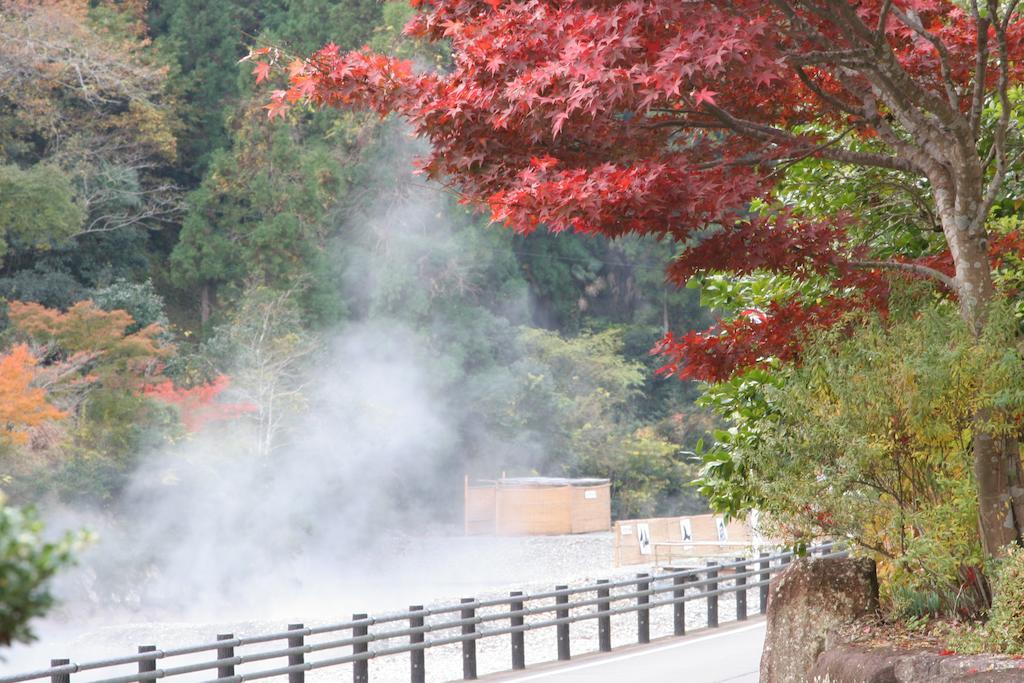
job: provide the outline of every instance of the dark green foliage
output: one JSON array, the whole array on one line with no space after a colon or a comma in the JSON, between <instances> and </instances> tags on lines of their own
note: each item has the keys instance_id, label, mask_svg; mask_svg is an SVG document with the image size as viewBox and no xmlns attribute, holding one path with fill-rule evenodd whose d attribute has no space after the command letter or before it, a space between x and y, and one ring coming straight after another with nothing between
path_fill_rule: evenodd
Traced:
<instances>
[{"instance_id":1,"label":"dark green foliage","mask_svg":"<svg viewBox=\"0 0 1024 683\"><path fill-rule=\"evenodd\" d=\"M173 56L177 67L174 81L184 105L183 109L186 131L179 139L182 169L194 178L199 178L211 159L211 154L226 147L230 144L224 116L238 94L237 81L238 68L236 64L258 31L260 3L250 3L233 0L210 2L203 0L174 0L163 5L157 11L160 25L166 23L166 33L161 36L166 51Z\"/></svg>"},{"instance_id":2,"label":"dark green foliage","mask_svg":"<svg viewBox=\"0 0 1024 683\"><path fill-rule=\"evenodd\" d=\"M108 311L119 310L127 311L135 322L126 332L133 333L144 327L154 324L166 329L169 324L164 309L164 300L156 291L151 280L135 283L122 279L118 279L108 285L96 289L88 297L101 308Z\"/></svg>"},{"instance_id":3,"label":"dark green foliage","mask_svg":"<svg viewBox=\"0 0 1024 683\"><path fill-rule=\"evenodd\" d=\"M12 255L0 270L0 295L10 300L34 301L50 307L63 309L88 296L90 290L107 285L115 280L134 280L145 277L153 257L146 234L130 230L117 230L84 235L38 254L20 252Z\"/></svg>"},{"instance_id":4,"label":"dark green foliage","mask_svg":"<svg viewBox=\"0 0 1024 683\"><path fill-rule=\"evenodd\" d=\"M284 47L296 55L307 55L332 41L344 50L355 49L367 43L381 19L381 2L377 0L285 0L284 9L278 21L270 23L269 28L280 37Z\"/></svg>"},{"instance_id":5,"label":"dark green foliage","mask_svg":"<svg viewBox=\"0 0 1024 683\"><path fill-rule=\"evenodd\" d=\"M34 268L16 271L12 275L0 278L0 296L7 300L15 300L39 303L47 307L64 309L85 298L87 290L69 273L45 269L45 264L37 264Z\"/></svg>"},{"instance_id":6,"label":"dark green foliage","mask_svg":"<svg viewBox=\"0 0 1024 683\"><path fill-rule=\"evenodd\" d=\"M283 289L309 284L310 274L327 273L324 250L329 234L327 209L347 191L346 172L320 138L306 136L297 128L265 126L250 110L241 110L232 150L215 153L209 172L201 185L189 198L189 209L171 259L171 273L176 286L193 290L205 286L215 288L222 302L231 302L249 283Z\"/></svg>"}]
</instances>

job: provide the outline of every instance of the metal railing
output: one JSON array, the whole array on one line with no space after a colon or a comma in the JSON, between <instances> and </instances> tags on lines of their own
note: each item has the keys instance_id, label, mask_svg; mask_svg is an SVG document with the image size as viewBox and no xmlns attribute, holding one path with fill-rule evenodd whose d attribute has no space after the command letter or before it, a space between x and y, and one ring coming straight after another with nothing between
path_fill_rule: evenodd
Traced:
<instances>
[{"instance_id":1,"label":"metal railing","mask_svg":"<svg viewBox=\"0 0 1024 683\"><path fill-rule=\"evenodd\" d=\"M692 540L690 541L662 541L652 542L654 566L665 566L676 562L691 560L703 556L716 555L739 551L757 551L764 547L771 548L778 547L779 543L775 542L769 542L753 543L749 540L737 541L704 541Z\"/></svg>"},{"instance_id":2,"label":"metal railing","mask_svg":"<svg viewBox=\"0 0 1024 683\"><path fill-rule=\"evenodd\" d=\"M526 668L525 632L555 628L558 660L571 659L570 625L587 620L597 620L599 652L612 651L612 616L636 612L636 642L649 643L651 610L672 607L674 636L686 634L686 602L705 600L707 627L719 626L719 597L734 594L736 621L748 619L747 592L758 589L760 613L765 613L769 581L791 561L793 552L783 552L722 563L708 562L706 567L681 569L574 587L557 586L554 590L527 595L516 590L507 597L483 600L465 598L459 603L426 608L418 604L405 611L377 616L356 614L347 622L313 627L293 623L284 631L247 637L219 634L212 642L164 650L151 645L139 646L136 654L82 663L55 658L48 669L0 677L0 683L17 683L49 679L53 683L90 680L111 683L133 683L198 673L204 680L233 683L287 676L289 683L303 683L305 672L351 664L353 683L369 683L369 660L402 654L409 655L409 678L412 683L425 682L425 650L461 642L463 680L477 679L477 640L507 635L511 641L511 671ZM809 549L812 556L835 557L847 554L836 544L827 543ZM254 645L285 643L271 650L251 651ZM182 660L208 653L213 657L185 664ZM79 674L100 673L102 678L83 678ZM326 658L308 657L324 654Z\"/></svg>"}]
</instances>

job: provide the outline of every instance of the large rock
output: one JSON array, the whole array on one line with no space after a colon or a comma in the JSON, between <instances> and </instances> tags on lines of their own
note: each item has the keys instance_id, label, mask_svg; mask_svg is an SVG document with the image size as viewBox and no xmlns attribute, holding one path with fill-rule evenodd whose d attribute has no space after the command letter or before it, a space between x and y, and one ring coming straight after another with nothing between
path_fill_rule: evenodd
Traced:
<instances>
[{"instance_id":1,"label":"large rock","mask_svg":"<svg viewBox=\"0 0 1024 683\"><path fill-rule=\"evenodd\" d=\"M962 681L974 683L1007 683L1024 681L1024 660L1011 656L987 654L971 655L944 655L931 652L917 652L908 654L895 663L894 670L897 683L952 683Z\"/></svg>"},{"instance_id":2,"label":"large rock","mask_svg":"<svg viewBox=\"0 0 1024 683\"><path fill-rule=\"evenodd\" d=\"M820 654L810 672L809 680L815 683L898 683L895 673L895 666L906 653L890 648L859 648L855 646L840 646L825 650Z\"/></svg>"},{"instance_id":3,"label":"large rock","mask_svg":"<svg viewBox=\"0 0 1024 683\"><path fill-rule=\"evenodd\" d=\"M829 558L799 558L772 581L767 608L767 633L760 668L760 683L805 683L810 680L812 667L826 646L828 631L878 611L878 585L874 560L869 559Z\"/></svg>"},{"instance_id":4,"label":"large rock","mask_svg":"<svg viewBox=\"0 0 1024 683\"><path fill-rule=\"evenodd\" d=\"M874 647L869 645L848 643L828 649L819 656L808 679L814 683L1019 683L1024 680L1024 658L1002 655L983 654L977 655L945 655L932 651L899 649L892 647Z\"/></svg>"}]
</instances>

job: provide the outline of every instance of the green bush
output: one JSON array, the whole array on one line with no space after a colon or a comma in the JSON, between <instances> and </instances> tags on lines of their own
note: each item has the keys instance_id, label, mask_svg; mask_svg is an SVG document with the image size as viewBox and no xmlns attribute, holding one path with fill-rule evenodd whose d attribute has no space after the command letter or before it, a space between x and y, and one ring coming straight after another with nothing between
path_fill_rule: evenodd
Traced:
<instances>
[{"instance_id":1,"label":"green bush","mask_svg":"<svg viewBox=\"0 0 1024 683\"><path fill-rule=\"evenodd\" d=\"M996 570L994 580L994 599L986 629L991 639L1000 651L1015 654L1024 654L1024 549L1014 546L1000 562Z\"/></svg>"},{"instance_id":2,"label":"green bush","mask_svg":"<svg viewBox=\"0 0 1024 683\"><path fill-rule=\"evenodd\" d=\"M8 646L15 642L31 642L35 637L30 625L32 619L43 615L54 605L54 599L47 584L53 575L73 562L73 551L84 538L70 533L54 542L44 540L42 524L32 509L20 509L3 505L0 499L0 646Z\"/></svg>"},{"instance_id":3,"label":"green bush","mask_svg":"<svg viewBox=\"0 0 1024 683\"><path fill-rule=\"evenodd\" d=\"M970 629L958 629L951 634L951 647L959 652L966 653L991 652L1020 655L1024 654L1024 549L1013 545L1002 558L995 560L992 575L993 603L985 621Z\"/></svg>"},{"instance_id":4,"label":"green bush","mask_svg":"<svg viewBox=\"0 0 1024 683\"><path fill-rule=\"evenodd\" d=\"M802 542L821 536L844 538L878 559L884 597L896 616L918 617L939 612L966 618L987 608L990 594L982 569L985 563L977 531L977 499L973 481L971 433L975 415L984 410L993 415L990 426L996 434L1012 432L1024 410L1024 362L1012 346L1018 326L1005 309L993 309L987 332L978 339L960 322L956 309L910 290L899 293L888 316L852 315L843 325L807 341L800 367L751 372L715 387L704 401L734 424L716 434L716 445L706 457L700 484L714 507L734 512L756 506L781 537Z\"/></svg>"},{"instance_id":5,"label":"green bush","mask_svg":"<svg viewBox=\"0 0 1024 683\"><path fill-rule=\"evenodd\" d=\"M139 283L134 283L121 278L93 291L91 298L104 311L126 310L136 322L125 331L130 334L151 324L155 324L165 329L170 326L164 310L165 306L163 299L156 291L151 280Z\"/></svg>"}]
</instances>

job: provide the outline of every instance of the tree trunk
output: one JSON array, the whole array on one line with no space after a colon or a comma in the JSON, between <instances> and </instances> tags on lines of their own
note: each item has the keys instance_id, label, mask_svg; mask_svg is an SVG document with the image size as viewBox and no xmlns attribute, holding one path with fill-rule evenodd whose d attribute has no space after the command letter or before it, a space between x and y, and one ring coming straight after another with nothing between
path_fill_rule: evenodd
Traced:
<instances>
[{"instance_id":1,"label":"tree trunk","mask_svg":"<svg viewBox=\"0 0 1024 683\"><path fill-rule=\"evenodd\" d=\"M974 472L979 502L979 524L983 548L988 555L1000 555L1006 546L1021 541L1024 507L1019 484L1021 465L1018 444L1015 437L995 436L983 426L992 416L990 410L981 410L976 414L973 438Z\"/></svg>"},{"instance_id":2,"label":"tree trunk","mask_svg":"<svg viewBox=\"0 0 1024 683\"><path fill-rule=\"evenodd\" d=\"M1024 496L1022 490L1022 468L1017 437L994 434L990 424L997 416L992 409L981 409L974 415L973 436L973 467L979 503L979 527L983 548L988 555L1000 555L1006 546L1024 539ZM987 242L984 235L969 235L964 221L960 220L944 226L955 264L961 315L977 337L983 332L991 304L996 296L987 250Z\"/></svg>"},{"instance_id":3,"label":"tree trunk","mask_svg":"<svg viewBox=\"0 0 1024 683\"><path fill-rule=\"evenodd\" d=\"M208 321L212 310L212 306L209 283L204 283L201 288L200 295L200 310L201 324L204 328Z\"/></svg>"}]
</instances>

